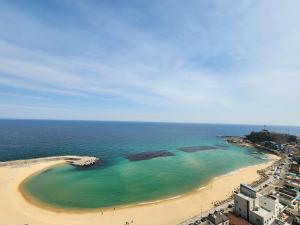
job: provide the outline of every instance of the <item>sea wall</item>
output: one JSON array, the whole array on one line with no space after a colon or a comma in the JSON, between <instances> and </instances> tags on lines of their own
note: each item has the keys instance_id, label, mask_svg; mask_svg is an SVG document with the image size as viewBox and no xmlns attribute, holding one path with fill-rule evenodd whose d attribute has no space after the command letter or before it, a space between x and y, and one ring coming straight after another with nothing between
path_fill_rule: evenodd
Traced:
<instances>
[{"instance_id":1,"label":"sea wall","mask_svg":"<svg viewBox=\"0 0 300 225\"><path fill-rule=\"evenodd\" d=\"M67 156L63 156L45 157L37 158L21 160L17 160L2 162L0 162L0 167L7 166L18 166L28 164L28 165L41 162L56 161L60 160L64 160L67 162L71 162L79 160L83 158L84 157L89 157L87 156L83 156L65 155Z\"/></svg>"}]
</instances>

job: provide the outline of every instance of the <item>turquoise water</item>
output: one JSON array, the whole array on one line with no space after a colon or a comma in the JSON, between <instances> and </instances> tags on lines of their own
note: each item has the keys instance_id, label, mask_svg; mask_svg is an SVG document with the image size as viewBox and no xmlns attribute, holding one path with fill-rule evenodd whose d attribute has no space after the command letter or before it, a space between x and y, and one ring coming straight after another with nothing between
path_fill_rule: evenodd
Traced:
<instances>
[{"instance_id":1,"label":"turquoise water","mask_svg":"<svg viewBox=\"0 0 300 225\"><path fill-rule=\"evenodd\" d=\"M46 203L59 207L70 208L85 208L110 207L157 200L158 199L171 197L188 192L204 184L213 177L232 171L239 168L264 162L266 161L262 153L258 153L253 149L245 149L229 145L217 135L244 135L254 130L261 130L264 126L234 125L159 123L123 122L69 121L23 120L0 120L0 161L62 155L87 155L101 158L101 163L94 167L87 169L76 168L66 165L49 170L31 178L25 185L29 193L37 199ZM144 152L155 152L161 150L168 151L175 155L139 161L127 161L128 155ZM300 135L300 127L268 127L271 131L287 132ZM214 149L189 153L177 150L181 148L195 149L191 146L210 146Z\"/></svg>"},{"instance_id":2,"label":"turquoise water","mask_svg":"<svg viewBox=\"0 0 300 225\"><path fill-rule=\"evenodd\" d=\"M244 149L233 146L229 146L225 149L220 149L190 153L174 150L175 156L157 158L135 162L131 162L123 158L115 159L119 162L109 167L99 167L88 169L79 169L69 165L64 165L42 173L30 179L25 185L28 192L37 199L44 202L58 207L71 208L86 208L109 207L149 201L176 196L180 194L185 193L205 184L211 178L245 166L261 163L266 161L265 157L262 152L258 154L254 149Z\"/></svg>"}]
</instances>

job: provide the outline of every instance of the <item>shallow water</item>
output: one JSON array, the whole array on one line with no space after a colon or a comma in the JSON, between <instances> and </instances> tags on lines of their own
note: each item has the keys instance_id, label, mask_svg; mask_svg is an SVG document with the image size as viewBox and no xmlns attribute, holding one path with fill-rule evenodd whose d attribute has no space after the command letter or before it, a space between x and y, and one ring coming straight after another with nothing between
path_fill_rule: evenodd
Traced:
<instances>
[{"instance_id":1,"label":"shallow water","mask_svg":"<svg viewBox=\"0 0 300 225\"><path fill-rule=\"evenodd\" d=\"M163 198L173 197L198 188L212 178L239 168L268 161L263 153L256 150L237 147L227 144L225 140L217 137L217 135L243 135L248 133L252 130L259 130L263 126L223 125L194 124L150 123L112 122L49 121L13 120L0 120L0 161L58 155L87 155L101 157L101 163L91 168L85 169L78 168L68 165L60 166L44 172L29 179L25 185L26 190L32 195L39 200L58 207L71 208L85 208L108 207L151 201ZM137 161L128 161L128 155L145 152L153 152L145 156L153 156L155 151L168 151L167 157L159 157ZM300 132L300 128L290 127L272 127L272 130ZM185 148L189 151L181 151Z\"/></svg>"},{"instance_id":2,"label":"shallow water","mask_svg":"<svg viewBox=\"0 0 300 225\"><path fill-rule=\"evenodd\" d=\"M69 165L60 166L42 173L31 178L25 185L26 190L33 196L39 200L58 207L71 208L86 208L109 207L117 205L124 205L166 198L178 195L192 190L204 184L211 178L234 170L239 168L264 162L266 161L264 154L252 154L253 149L243 149L235 146L231 146L225 150L219 149L189 153L176 150L172 150L175 154L174 156L162 157L139 161L129 161L123 158L119 158L115 160L114 164L109 166L101 165L87 169L76 168Z\"/></svg>"}]
</instances>

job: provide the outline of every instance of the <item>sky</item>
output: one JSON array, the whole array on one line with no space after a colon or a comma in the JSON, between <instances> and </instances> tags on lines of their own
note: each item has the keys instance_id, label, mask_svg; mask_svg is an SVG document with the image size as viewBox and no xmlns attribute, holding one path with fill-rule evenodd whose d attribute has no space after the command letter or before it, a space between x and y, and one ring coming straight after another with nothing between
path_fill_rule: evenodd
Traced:
<instances>
[{"instance_id":1,"label":"sky","mask_svg":"<svg viewBox=\"0 0 300 225\"><path fill-rule=\"evenodd\" d=\"M98 120L186 122L209 123L296 125L300 124L300 0L234 0L230 1L216 0L160 0L127 0L70 1L66 0L41 1L0 0L0 118Z\"/></svg>"}]
</instances>

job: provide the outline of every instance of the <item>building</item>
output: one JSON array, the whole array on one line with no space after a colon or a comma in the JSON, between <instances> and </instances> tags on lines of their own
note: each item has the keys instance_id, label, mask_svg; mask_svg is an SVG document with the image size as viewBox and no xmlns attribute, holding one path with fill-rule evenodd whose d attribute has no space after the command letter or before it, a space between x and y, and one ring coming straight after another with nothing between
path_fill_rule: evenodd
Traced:
<instances>
[{"instance_id":1,"label":"building","mask_svg":"<svg viewBox=\"0 0 300 225\"><path fill-rule=\"evenodd\" d=\"M259 199L259 206L254 208L254 210L250 211L249 214L249 222L254 225L268 225L274 222L275 218L279 215L280 209L279 199L275 197L271 196L261 196Z\"/></svg>"},{"instance_id":2,"label":"building","mask_svg":"<svg viewBox=\"0 0 300 225\"><path fill-rule=\"evenodd\" d=\"M290 186L284 186L286 187L279 188L277 196L278 196L279 200L280 203L284 205L292 205L296 198L299 192L290 188L287 188Z\"/></svg>"},{"instance_id":3,"label":"building","mask_svg":"<svg viewBox=\"0 0 300 225\"><path fill-rule=\"evenodd\" d=\"M259 198L259 206L264 209L272 212L275 217L277 217L278 216L280 212L280 208L279 199L273 196L269 195L270 196L263 196Z\"/></svg>"},{"instance_id":4,"label":"building","mask_svg":"<svg viewBox=\"0 0 300 225\"><path fill-rule=\"evenodd\" d=\"M207 218L208 224L209 225L229 225L229 218L224 214L220 212L216 211L212 214L209 214Z\"/></svg>"},{"instance_id":5,"label":"building","mask_svg":"<svg viewBox=\"0 0 300 225\"><path fill-rule=\"evenodd\" d=\"M296 191L297 191L298 194L300 191L300 185L298 181L286 180L285 179L284 186L287 187L289 189Z\"/></svg>"},{"instance_id":6,"label":"building","mask_svg":"<svg viewBox=\"0 0 300 225\"><path fill-rule=\"evenodd\" d=\"M297 152L298 149L296 147L288 145L287 145L285 146L284 147L284 153L287 154L291 154Z\"/></svg>"},{"instance_id":7,"label":"building","mask_svg":"<svg viewBox=\"0 0 300 225\"><path fill-rule=\"evenodd\" d=\"M271 148L278 151L282 151L284 147L285 146L280 143L277 143L273 141L265 141L261 143L263 144L262 145L268 148Z\"/></svg>"},{"instance_id":8,"label":"building","mask_svg":"<svg viewBox=\"0 0 300 225\"><path fill-rule=\"evenodd\" d=\"M234 197L234 203L235 207L234 211L236 215L241 217L248 221L249 221L249 212L255 208L258 204L259 199L257 197L257 192L251 187L247 185L243 184L241 184L240 187L240 193L236 194Z\"/></svg>"},{"instance_id":9,"label":"building","mask_svg":"<svg viewBox=\"0 0 300 225\"><path fill-rule=\"evenodd\" d=\"M235 206L234 211L236 215L246 220L254 225L269 225L273 223L275 219L280 213L280 207L279 198L272 196L261 196L251 187L247 185L241 184L240 187L240 193L235 194L234 199Z\"/></svg>"},{"instance_id":10,"label":"building","mask_svg":"<svg viewBox=\"0 0 300 225\"><path fill-rule=\"evenodd\" d=\"M249 222L253 225L267 225L271 224L274 220L273 214L272 211L269 211L264 209L260 207L256 207L255 209L250 211L249 214Z\"/></svg>"},{"instance_id":11,"label":"building","mask_svg":"<svg viewBox=\"0 0 300 225\"><path fill-rule=\"evenodd\" d=\"M245 195L252 198L257 198L257 194L256 190L254 190L251 186L244 184L240 184L240 192Z\"/></svg>"}]
</instances>

